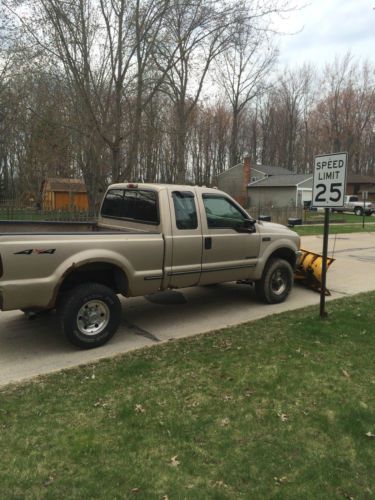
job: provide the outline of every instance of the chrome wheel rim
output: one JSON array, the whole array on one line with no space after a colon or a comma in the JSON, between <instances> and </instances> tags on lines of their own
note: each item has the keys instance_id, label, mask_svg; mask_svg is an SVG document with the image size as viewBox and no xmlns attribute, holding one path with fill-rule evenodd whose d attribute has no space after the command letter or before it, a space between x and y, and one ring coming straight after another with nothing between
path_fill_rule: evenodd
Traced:
<instances>
[{"instance_id":1,"label":"chrome wheel rim","mask_svg":"<svg viewBox=\"0 0 375 500\"><path fill-rule=\"evenodd\" d=\"M277 270L273 273L271 281L271 287L272 291L275 295L279 295L283 294L286 290L288 285L288 282L286 273L281 270Z\"/></svg>"},{"instance_id":2,"label":"chrome wheel rim","mask_svg":"<svg viewBox=\"0 0 375 500\"><path fill-rule=\"evenodd\" d=\"M110 316L110 312L108 307L106 303L100 300L92 300L87 302L82 306L78 312L77 317L77 325L79 330L82 334L92 336L97 335L103 331L107 326L109 322Z\"/></svg>"}]
</instances>

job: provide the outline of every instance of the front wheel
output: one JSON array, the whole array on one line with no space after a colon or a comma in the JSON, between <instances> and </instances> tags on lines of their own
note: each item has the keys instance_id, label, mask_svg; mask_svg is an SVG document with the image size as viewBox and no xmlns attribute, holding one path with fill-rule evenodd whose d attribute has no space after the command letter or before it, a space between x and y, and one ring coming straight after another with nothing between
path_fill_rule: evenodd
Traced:
<instances>
[{"instance_id":1,"label":"front wheel","mask_svg":"<svg viewBox=\"0 0 375 500\"><path fill-rule=\"evenodd\" d=\"M281 303L287 298L291 290L293 283L293 271L291 265L286 260L282 259L272 258L266 265L262 278L255 283L256 295L263 301L270 304Z\"/></svg>"},{"instance_id":2,"label":"front wheel","mask_svg":"<svg viewBox=\"0 0 375 500\"><path fill-rule=\"evenodd\" d=\"M74 288L65 296L59 308L62 331L70 342L79 347L86 349L98 347L110 340L118 328L121 320L121 305L117 296L109 287L95 283L85 283Z\"/></svg>"},{"instance_id":3,"label":"front wheel","mask_svg":"<svg viewBox=\"0 0 375 500\"><path fill-rule=\"evenodd\" d=\"M359 207L355 208L354 212L356 216L361 216L363 213L363 209Z\"/></svg>"}]
</instances>

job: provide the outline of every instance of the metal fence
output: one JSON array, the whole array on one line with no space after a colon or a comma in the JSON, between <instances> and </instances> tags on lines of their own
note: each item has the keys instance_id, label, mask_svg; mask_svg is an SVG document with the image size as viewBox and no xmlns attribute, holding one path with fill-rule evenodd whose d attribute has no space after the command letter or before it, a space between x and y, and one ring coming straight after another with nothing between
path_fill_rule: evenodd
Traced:
<instances>
[{"instance_id":1,"label":"metal fence","mask_svg":"<svg viewBox=\"0 0 375 500\"><path fill-rule=\"evenodd\" d=\"M43 221L80 221L84 222L92 220L87 211L69 210L49 210L39 209L36 207L26 207L16 203L0 202L0 220L14 220Z\"/></svg>"},{"instance_id":2,"label":"metal fence","mask_svg":"<svg viewBox=\"0 0 375 500\"><path fill-rule=\"evenodd\" d=\"M303 224L306 218L306 212L303 207L259 207L249 207L247 210L250 215L254 218L258 219L264 216L271 217L271 221L277 223L288 225L289 219L294 218L302 219Z\"/></svg>"},{"instance_id":3,"label":"metal fence","mask_svg":"<svg viewBox=\"0 0 375 500\"><path fill-rule=\"evenodd\" d=\"M0 221L18 221L22 220L27 221L46 221L69 222L92 222L96 217L90 217L88 211L70 210L53 210L39 209L35 207L27 207L15 202L8 202L0 201ZM290 218L302 219L302 224L318 224L324 222L324 213L311 212L301 207L261 207L251 207L247 209L248 213L254 218L259 219L261 215L270 217L272 222L288 225ZM335 222L346 222L346 218L343 213Z\"/></svg>"}]
</instances>

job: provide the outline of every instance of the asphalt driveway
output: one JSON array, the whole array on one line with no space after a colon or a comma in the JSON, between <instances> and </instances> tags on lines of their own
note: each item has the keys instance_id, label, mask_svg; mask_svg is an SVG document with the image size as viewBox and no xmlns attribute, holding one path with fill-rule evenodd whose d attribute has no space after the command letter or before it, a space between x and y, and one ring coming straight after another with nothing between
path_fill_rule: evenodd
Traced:
<instances>
[{"instance_id":1,"label":"asphalt driveway","mask_svg":"<svg viewBox=\"0 0 375 500\"><path fill-rule=\"evenodd\" d=\"M59 332L56 313L51 313L29 322L20 311L0 312L0 385L19 381L50 372L74 366L161 342L222 328L231 325L258 319L268 315L319 303L319 295L298 285L295 286L289 298L285 303L271 306L260 303L256 300L252 286L231 283L208 287L200 287L175 291L170 291L146 297L123 300L123 324L110 343L98 349L87 351L78 350L69 344ZM331 299L375 289L375 233L331 236L329 242L329 256L334 251L335 261L328 273L328 286L332 292ZM302 246L313 251L322 252L322 236L310 236L302 238Z\"/></svg>"}]
</instances>

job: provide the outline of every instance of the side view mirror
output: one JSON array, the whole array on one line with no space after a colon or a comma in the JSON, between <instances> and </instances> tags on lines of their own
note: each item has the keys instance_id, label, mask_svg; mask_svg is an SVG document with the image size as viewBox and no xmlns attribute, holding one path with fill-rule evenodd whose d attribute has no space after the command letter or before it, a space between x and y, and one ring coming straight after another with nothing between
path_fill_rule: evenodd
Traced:
<instances>
[{"instance_id":1,"label":"side view mirror","mask_svg":"<svg viewBox=\"0 0 375 500\"><path fill-rule=\"evenodd\" d=\"M251 229L255 228L254 227L255 220L249 219L245 219L243 223L244 228Z\"/></svg>"},{"instance_id":2,"label":"side view mirror","mask_svg":"<svg viewBox=\"0 0 375 500\"><path fill-rule=\"evenodd\" d=\"M256 221L252 219L244 219L242 224L236 230L241 233L254 233L256 230L254 225Z\"/></svg>"}]
</instances>

